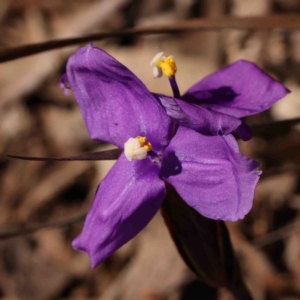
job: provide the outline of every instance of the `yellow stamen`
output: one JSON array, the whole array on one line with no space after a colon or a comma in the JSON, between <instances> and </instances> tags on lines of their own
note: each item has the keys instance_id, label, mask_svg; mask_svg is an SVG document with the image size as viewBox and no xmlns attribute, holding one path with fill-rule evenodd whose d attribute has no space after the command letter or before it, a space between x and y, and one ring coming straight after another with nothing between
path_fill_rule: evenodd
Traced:
<instances>
[{"instance_id":1,"label":"yellow stamen","mask_svg":"<svg viewBox=\"0 0 300 300\"><path fill-rule=\"evenodd\" d=\"M147 152L151 151L152 149L152 144L149 142L142 147L145 148Z\"/></svg>"},{"instance_id":2,"label":"yellow stamen","mask_svg":"<svg viewBox=\"0 0 300 300\"><path fill-rule=\"evenodd\" d=\"M146 137L138 136L136 138L139 142L141 147L142 147L146 144L147 138Z\"/></svg>"},{"instance_id":3,"label":"yellow stamen","mask_svg":"<svg viewBox=\"0 0 300 300\"><path fill-rule=\"evenodd\" d=\"M145 148L147 152L151 151L152 149L152 144L149 142L147 142L147 138L142 136L137 136L136 138L139 142L140 143L140 147L141 147Z\"/></svg>"},{"instance_id":4,"label":"yellow stamen","mask_svg":"<svg viewBox=\"0 0 300 300\"><path fill-rule=\"evenodd\" d=\"M167 57L157 61L156 66L157 64L157 67L161 68L162 72L168 77L170 77L174 76L177 70L176 63L173 57L169 56Z\"/></svg>"}]
</instances>

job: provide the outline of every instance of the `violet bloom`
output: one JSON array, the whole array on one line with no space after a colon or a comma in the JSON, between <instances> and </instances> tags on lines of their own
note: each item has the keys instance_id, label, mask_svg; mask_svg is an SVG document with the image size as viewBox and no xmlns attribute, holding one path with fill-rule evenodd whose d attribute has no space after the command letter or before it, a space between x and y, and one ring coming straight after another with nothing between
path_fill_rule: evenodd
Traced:
<instances>
[{"instance_id":1,"label":"violet bloom","mask_svg":"<svg viewBox=\"0 0 300 300\"><path fill-rule=\"evenodd\" d=\"M248 126L240 120L241 118L265 111L289 92L281 83L275 80L253 63L245 60L240 60L206 77L194 85L181 97L175 80L176 66L174 59L171 57L165 57L162 53L158 53L154 58L151 63L153 67L153 74L155 78L160 77L164 74L169 78L174 94L174 98L168 97L163 95L159 95L162 103L171 117L177 119L181 124L204 134L211 135L225 135L232 132L236 133L244 140L249 140L251 137L251 132Z\"/></svg>"},{"instance_id":2,"label":"violet bloom","mask_svg":"<svg viewBox=\"0 0 300 300\"><path fill-rule=\"evenodd\" d=\"M151 94L140 80L123 65L105 52L89 44L71 56L67 64L67 75L63 79L64 83L68 81L80 108L91 138L108 142L124 150L120 157L101 183L97 191L91 208L87 216L82 232L73 242L73 248L89 253L93 268L141 231L153 217L161 206L166 195L165 181L171 184L187 204L204 216L218 220L235 221L245 216L252 206L254 190L260 174L256 169L260 164L239 153L238 146L233 136L206 136L186 127L178 126L174 134L173 120L168 116L156 95Z\"/></svg>"}]
</instances>

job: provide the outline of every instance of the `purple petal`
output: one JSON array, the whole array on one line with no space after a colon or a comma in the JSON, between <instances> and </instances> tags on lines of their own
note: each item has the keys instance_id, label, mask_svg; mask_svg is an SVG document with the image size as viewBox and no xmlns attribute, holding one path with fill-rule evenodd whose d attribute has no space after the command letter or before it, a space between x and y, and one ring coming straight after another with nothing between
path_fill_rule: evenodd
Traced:
<instances>
[{"instance_id":1,"label":"purple petal","mask_svg":"<svg viewBox=\"0 0 300 300\"><path fill-rule=\"evenodd\" d=\"M158 99L149 92L145 86L134 74L118 61L104 51L91 45L80 49L73 55L70 58L67 65L67 74L72 90L80 108L91 138L108 142L122 148L125 142L131 137L142 136L146 136L152 144L154 150L158 151L169 142L172 124L170 119L166 114Z\"/></svg>"},{"instance_id":2,"label":"purple petal","mask_svg":"<svg viewBox=\"0 0 300 300\"><path fill-rule=\"evenodd\" d=\"M261 172L255 170L261 163L254 161L239 153L237 144L235 140L231 135L225 136L205 136L187 128L180 126L176 134L164 152L164 160L162 170L162 174L188 204L204 216L212 219L228 221L235 221L244 217L252 207L254 191ZM174 171L174 163L177 159L177 167Z\"/></svg>"},{"instance_id":3,"label":"purple petal","mask_svg":"<svg viewBox=\"0 0 300 300\"><path fill-rule=\"evenodd\" d=\"M213 73L191 87L183 97L184 100L200 104L209 109L227 114L238 118L258 113L267 109L290 92L279 82L275 80L253 63L245 60L240 60L214 73Z\"/></svg>"},{"instance_id":4,"label":"purple petal","mask_svg":"<svg viewBox=\"0 0 300 300\"><path fill-rule=\"evenodd\" d=\"M101 183L96 193L93 204L87 216L82 232L73 242L73 246L76 250L85 251L89 254L92 265L94 267L131 239L148 224L160 207L165 197L165 188L164 183L158 176L158 166L153 164L149 159L128 162L123 153L116 163Z\"/></svg>"},{"instance_id":5,"label":"purple petal","mask_svg":"<svg viewBox=\"0 0 300 300\"><path fill-rule=\"evenodd\" d=\"M233 132L236 133L243 141L247 141L251 139L252 137L252 133L250 128L246 123L242 122L241 121L241 125Z\"/></svg>"},{"instance_id":6,"label":"purple petal","mask_svg":"<svg viewBox=\"0 0 300 300\"><path fill-rule=\"evenodd\" d=\"M69 96L69 91L70 87L68 79L67 74L63 74L60 80L59 87L63 89L65 96Z\"/></svg>"},{"instance_id":7,"label":"purple petal","mask_svg":"<svg viewBox=\"0 0 300 300\"><path fill-rule=\"evenodd\" d=\"M186 102L175 98L171 98L163 95L158 95L160 100L162 104L165 108L168 115L173 118L179 121L183 125L204 134L209 135L229 134L238 128L241 124L241 120L239 119L222 113L211 111L199 105Z\"/></svg>"},{"instance_id":8,"label":"purple petal","mask_svg":"<svg viewBox=\"0 0 300 300\"><path fill-rule=\"evenodd\" d=\"M174 98L169 97L162 94L152 94L158 97L161 103L164 107L166 111L167 115L174 119L179 121L181 123L185 123L189 122L188 118L176 102Z\"/></svg>"}]
</instances>

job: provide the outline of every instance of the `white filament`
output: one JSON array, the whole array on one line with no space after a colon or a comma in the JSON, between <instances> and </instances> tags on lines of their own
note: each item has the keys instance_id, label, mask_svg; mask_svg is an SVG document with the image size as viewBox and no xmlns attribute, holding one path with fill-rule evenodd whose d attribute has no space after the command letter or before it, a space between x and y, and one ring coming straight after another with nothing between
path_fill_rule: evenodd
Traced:
<instances>
[{"instance_id":1,"label":"white filament","mask_svg":"<svg viewBox=\"0 0 300 300\"><path fill-rule=\"evenodd\" d=\"M140 143L137 138L129 138L127 142L124 145L124 153L127 159L130 161L133 159L136 160L141 160L146 158L147 156L147 150L143 147L141 147Z\"/></svg>"},{"instance_id":2,"label":"white filament","mask_svg":"<svg viewBox=\"0 0 300 300\"><path fill-rule=\"evenodd\" d=\"M162 74L162 70L161 68L157 66L158 61L163 60L161 59L165 59L164 52L159 52L159 53L155 55L153 59L151 60L150 65L151 66L153 67L153 77L155 78L159 78L161 77L163 73Z\"/></svg>"}]
</instances>

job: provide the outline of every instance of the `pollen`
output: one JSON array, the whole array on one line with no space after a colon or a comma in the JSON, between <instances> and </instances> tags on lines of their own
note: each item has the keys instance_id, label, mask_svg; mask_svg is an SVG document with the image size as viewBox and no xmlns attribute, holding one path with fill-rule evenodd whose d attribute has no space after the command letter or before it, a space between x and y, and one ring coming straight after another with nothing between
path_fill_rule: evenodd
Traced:
<instances>
[{"instance_id":1,"label":"pollen","mask_svg":"<svg viewBox=\"0 0 300 300\"><path fill-rule=\"evenodd\" d=\"M136 160L141 160L146 158L147 156L147 152L151 151L152 150L152 146L150 142L147 142L147 137L138 136L135 138L129 138L127 142L124 145L124 153L127 159L130 161L133 159Z\"/></svg>"},{"instance_id":2,"label":"pollen","mask_svg":"<svg viewBox=\"0 0 300 300\"><path fill-rule=\"evenodd\" d=\"M146 145L147 139L146 137L138 136L136 138L139 142L141 147L144 147Z\"/></svg>"},{"instance_id":3,"label":"pollen","mask_svg":"<svg viewBox=\"0 0 300 300\"><path fill-rule=\"evenodd\" d=\"M174 56L168 56L166 57L163 52L160 52L153 58L150 64L153 68L153 74L154 78L158 78L162 76L162 74L164 74L168 77L173 77L175 74L177 70L176 63L173 57Z\"/></svg>"}]
</instances>

